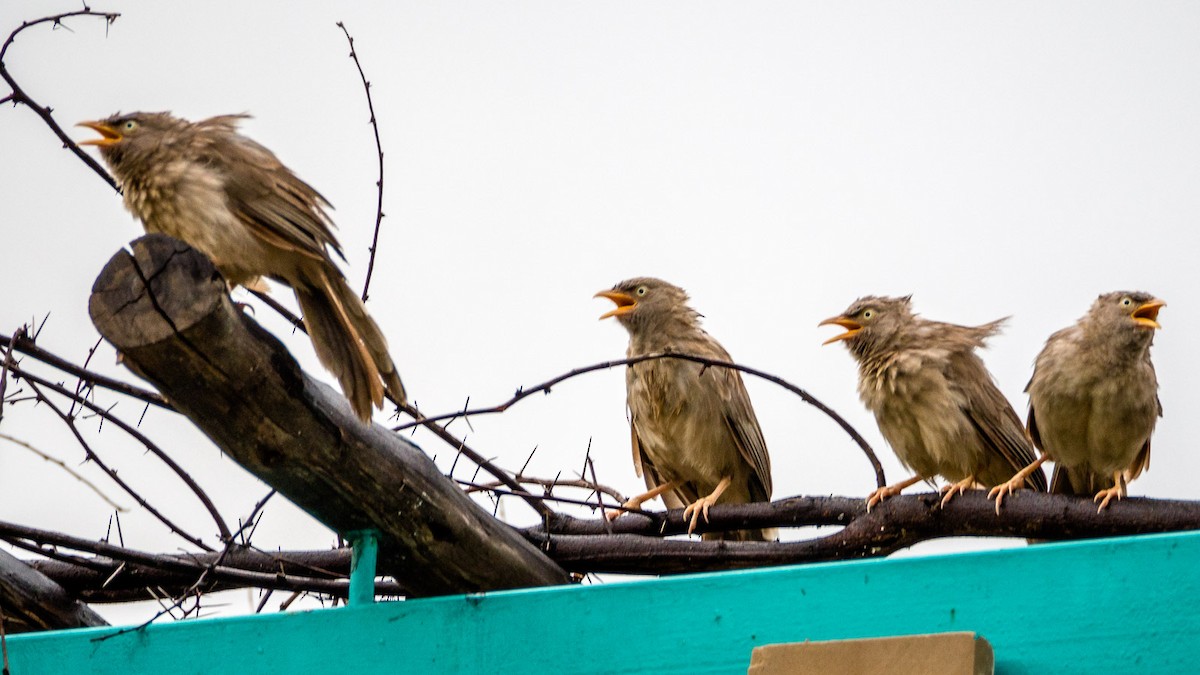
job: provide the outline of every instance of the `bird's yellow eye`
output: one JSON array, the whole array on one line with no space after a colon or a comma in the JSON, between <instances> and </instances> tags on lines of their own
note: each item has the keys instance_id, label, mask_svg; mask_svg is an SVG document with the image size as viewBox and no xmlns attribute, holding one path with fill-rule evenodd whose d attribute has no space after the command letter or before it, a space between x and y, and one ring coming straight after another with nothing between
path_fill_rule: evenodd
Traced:
<instances>
[{"instance_id":1,"label":"bird's yellow eye","mask_svg":"<svg viewBox=\"0 0 1200 675\"><path fill-rule=\"evenodd\" d=\"M135 120L128 120L123 123L122 128L127 132L133 131L137 128L138 124Z\"/></svg>"},{"instance_id":2,"label":"bird's yellow eye","mask_svg":"<svg viewBox=\"0 0 1200 675\"><path fill-rule=\"evenodd\" d=\"M1121 305L1125 307L1130 307L1133 303L1132 299L1128 297L1124 297L1121 301Z\"/></svg>"},{"instance_id":3,"label":"bird's yellow eye","mask_svg":"<svg viewBox=\"0 0 1200 675\"><path fill-rule=\"evenodd\" d=\"M870 309L867 309L862 312L862 317L865 319L869 319L873 317L874 311Z\"/></svg>"},{"instance_id":4,"label":"bird's yellow eye","mask_svg":"<svg viewBox=\"0 0 1200 675\"><path fill-rule=\"evenodd\" d=\"M636 294L639 296L645 296L647 292L647 287L643 286L641 286L636 289Z\"/></svg>"}]
</instances>

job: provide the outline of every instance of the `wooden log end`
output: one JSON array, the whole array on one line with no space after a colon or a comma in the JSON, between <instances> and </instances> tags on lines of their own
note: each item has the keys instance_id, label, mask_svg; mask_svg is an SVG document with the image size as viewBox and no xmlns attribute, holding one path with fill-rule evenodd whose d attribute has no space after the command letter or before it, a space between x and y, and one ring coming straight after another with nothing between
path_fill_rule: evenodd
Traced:
<instances>
[{"instance_id":1,"label":"wooden log end","mask_svg":"<svg viewBox=\"0 0 1200 675\"><path fill-rule=\"evenodd\" d=\"M213 312L228 295L224 280L208 258L180 241L163 234L149 234L132 242L129 251L119 250L105 266L93 285L88 312L102 337L124 349L156 343L190 327Z\"/></svg>"}]
</instances>

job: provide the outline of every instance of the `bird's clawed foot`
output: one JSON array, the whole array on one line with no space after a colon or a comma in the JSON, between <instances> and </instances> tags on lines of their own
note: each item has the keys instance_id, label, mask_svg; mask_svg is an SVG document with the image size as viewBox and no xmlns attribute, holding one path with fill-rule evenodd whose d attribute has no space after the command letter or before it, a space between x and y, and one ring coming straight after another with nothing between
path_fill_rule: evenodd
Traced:
<instances>
[{"instance_id":1,"label":"bird's clawed foot","mask_svg":"<svg viewBox=\"0 0 1200 675\"><path fill-rule=\"evenodd\" d=\"M634 497L629 499L622 503L621 509L615 509L608 511L605 515L608 521L613 521L623 515L629 510L640 509L645 500L638 497Z\"/></svg>"},{"instance_id":2,"label":"bird's clawed foot","mask_svg":"<svg viewBox=\"0 0 1200 675\"><path fill-rule=\"evenodd\" d=\"M988 494L988 499L995 499L996 503L995 508L997 515L999 515L1003 500L1006 495L1010 495L1024 486L1026 476L1020 472L1008 481L992 488Z\"/></svg>"},{"instance_id":3,"label":"bird's clawed foot","mask_svg":"<svg viewBox=\"0 0 1200 675\"><path fill-rule=\"evenodd\" d=\"M1113 498L1120 500L1127 496L1126 482L1123 473L1118 471L1114 473L1114 487L1099 491L1095 496L1093 502L1100 502L1096 512L1099 513L1105 509Z\"/></svg>"},{"instance_id":4,"label":"bird's clawed foot","mask_svg":"<svg viewBox=\"0 0 1200 675\"><path fill-rule=\"evenodd\" d=\"M699 499L685 507L683 515L684 519L689 520L688 535L692 534L702 512L706 523L709 519L708 514L709 508L716 502L716 498L712 494Z\"/></svg>"},{"instance_id":5,"label":"bird's clawed foot","mask_svg":"<svg viewBox=\"0 0 1200 675\"><path fill-rule=\"evenodd\" d=\"M901 493L901 488L893 486L884 486L873 491L868 497L866 503L867 512L869 513L873 507L890 497L896 496Z\"/></svg>"},{"instance_id":6,"label":"bird's clawed foot","mask_svg":"<svg viewBox=\"0 0 1200 675\"><path fill-rule=\"evenodd\" d=\"M1015 491L1024 487L1027 479L1034 472L1040 470L1041 464L1047 460L1047 455L1043 455L1032 463L1019 471L1008 481L992 488L988 494L988 499L996 499L996 504L995 508L997 515L999 515L1003 499L1007 495L1012 495Z\"/></svg>"},{"instance_id":7,"label":"bird's clawed foot","mask_svg":"<svg viewBox=\"0 0 1200 675\"><path fill-rule=\"evenodd\" d=\"M875 506L880 503L885 499L901 494L902 490L912 485L921 480L921 476L914 476L904 481L888 486L878 488L871 493L867 498L866 509L868 513Z\"/></svg>"},{"instance_id":8,"label":"bird's clawed foot","mask_svg":"<svg viewBox=\"0 0 1200 675\"><path fill-rule=\"evenodd\" d=\"M976 481L974 476L968 476L968 477L951 485L946 486L941 489L943 496L940 503L940 507L943 508L949 503L955 494L963 494L967 489L971 489L975 485Z\"/></svg>"},{"instance_id":9,"label":"bird's clawed foot","mask_svg":"<svg viewBox=\"0 0 1200 675\"><path fill-rule=\"evenodd\" d=\"M688 534L692 535L702 512L706 523L709 521L708 513L710 508L718 499L724 491L728 488L732 481L731 477L727 476L722 478L712 493L695 501L684 508L683 518L689 521Z\"/></svg>"},{"instance_id":10,"label":"bird's clawed foot","mask_svg":"<svg viewBox=\"0 0 1200 675\"><path fill-rule=\"evenodd\" d=\"M658 486L644 493L631 498L624 502L621 509L615 509L605 514L609 521L613 521L625 513L627 509L639 509L643 503L675 488L677 483L669 482Z\"/></svg>"}]
</instances>

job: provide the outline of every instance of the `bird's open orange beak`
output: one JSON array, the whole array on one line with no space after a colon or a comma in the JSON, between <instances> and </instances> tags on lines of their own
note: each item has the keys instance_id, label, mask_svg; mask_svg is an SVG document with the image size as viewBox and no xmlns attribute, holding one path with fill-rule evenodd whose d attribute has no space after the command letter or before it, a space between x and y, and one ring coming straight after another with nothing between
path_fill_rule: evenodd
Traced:
<instances>
[{"instance_id":1,"label":"bird's open orange beak","mask_svg":"<svg viewBox=\"0 0 1200 675\"><path fill-rule=\"evenodd\" d=\"M829 339L822 343L824 345L839 341L851 339L862 329L862 325L855 321L845 316L837 316L822 321L817 325L837 325L847 329L847 332L838 335Z\"/></svg>"},{"instance_id":2,"label":"bird's open orange beak","mask_svg":"<svg viewBox=\"0 0 1200 675\"><path fill-rule=\"evenodd\" d=\"M1152 329L1160 329L1161 325L1157 321L1157 317L1160 309L1167 304L1163 301L1158 299L1154 299L1139 306L1132 314L1133 321L1140 326Z\"/></svg>"},{"instance_id":3,"label":"bird's open orange beak","mask_svg":"<svg viewBox=\"0 0 1200 675\"><path fill-rule=\"evenodd\" d=\"M102 122L96 121L85 121L77 124L76 126L86 127L94 130L101 134L101 138L84 140L79 142L78 145L92 145L102 147L106 147L114 145L120 142L123 138L122 134L114 128Z\"/></svg>"},{"instance_id":4,"label":"bird's open orange beak","mask_svg":"<svg viewBox=\"0 0 1200 675\"><path fill-rule=\"evenodd\" d=\"M605 313L599 317L602 320L610 317L624 315L634 310L637 305L636 299L629 294L613 290L607 290L596 293L594 297L603 297L612 301L616 304L616 308Z\"/></svg>"}]
</instances>

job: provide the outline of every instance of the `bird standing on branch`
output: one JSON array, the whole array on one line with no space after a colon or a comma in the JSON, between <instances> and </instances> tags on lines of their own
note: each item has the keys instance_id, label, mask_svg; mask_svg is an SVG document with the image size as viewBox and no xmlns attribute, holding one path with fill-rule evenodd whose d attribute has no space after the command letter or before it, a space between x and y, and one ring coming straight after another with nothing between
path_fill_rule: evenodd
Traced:
<instances>
[{"instance_id":1,"label":"bird standing on branch","mask_svg":"<svg viewBox=\"0 0 1200 675\"><path fill-rule=\"evenodd\" d=\"M79 123L100 133L102 137L79 143L97 146L123 191L125 205L143 224L147 233L163 233L181 240L207 255L231 285L252 285L263 275L293 287L317 357L337 378L357 417L369 422L373 406L382 407L386 389L399 404L405 401L405 391L387 348L386 340L359 297L351 290L330 255L329 249L344 259L327 212L328 201L278 160L271 151L237 132L237 123L247 115L223 115L192 123L165 113L118 114L103 120Z\"/></svg>"},{"instance_id":2,"label":"bird standing on branch","mask_svg":"<svg viewBox=\"0 0 1200 675\"><path fill-rule=\"evenodd\" d=\"M859 395L866 407L874 413L882 434L905 466L917 474L901 483L876 489L868 498L868 509L921 480L929 481L939 475L953 483L943 488L943 507L954 495L978 484L989 486L998 484L1035 459L1035 453L1019 419L974 350L984 346L985 340L999 331L1004 319L973 328L928 320L912 314L910 296L901 298L866 296L854 302L843 314L822 321L819 325L835 324L848 330L824 343L843 341L859 365ZM1031 472L1023 481L1035 490L1046 491L1045 475L1039 470Z\"/></svg>"},{"instance_id":3,"label":"bird standing on branch","mask_svg":"<svg viewBox=\"0 0 1200 675\"><path fill-rule=\"evenodd\" d=\"M1149 467L1151 435L1163 410L1157 394L1158 385L1150 354L1159 311L1166 303L1149 294L1138 292L1114 292L1099 296L1088 312L1075 325L1053 333L1036 359L1034 373L1026 388L1030 401L1028 431L1043 455L1009 482L995 487L989 495L996 497L998 510L1004 496L1026 471L1035 470L1047 459L1055 462L1050 492L1093 496L1101 512L1113 498L1125 497L1127 483Z\"/></svg>"},{"instance_id":4,"label":"bird standing on branch","mask_svg":"<svg viewBox=\"0 0 1200 675\"><path fill-rule=\"evenodd\" d=\"M645 501L660 495L669 508L685 508L684 518L690 518L689 534L693 531L702 513L707 521L709 507L715 503L769 502L772 491L770 463L765 442L743 382L737 370L664 357L627 366L626 376L634 465L649 491L624 503L627 508L637 508ZM686 354L727 362L732 360L723 347L699 326L700 315L686 304L689 298L683 289L655 278L634 278L595 295L612 300L617 306L599 318L615 317L630 333L628 357L664 352ZM769 529L704 534L704 539L774 540L776 531Z\"/></svg>"}]
</instances>

